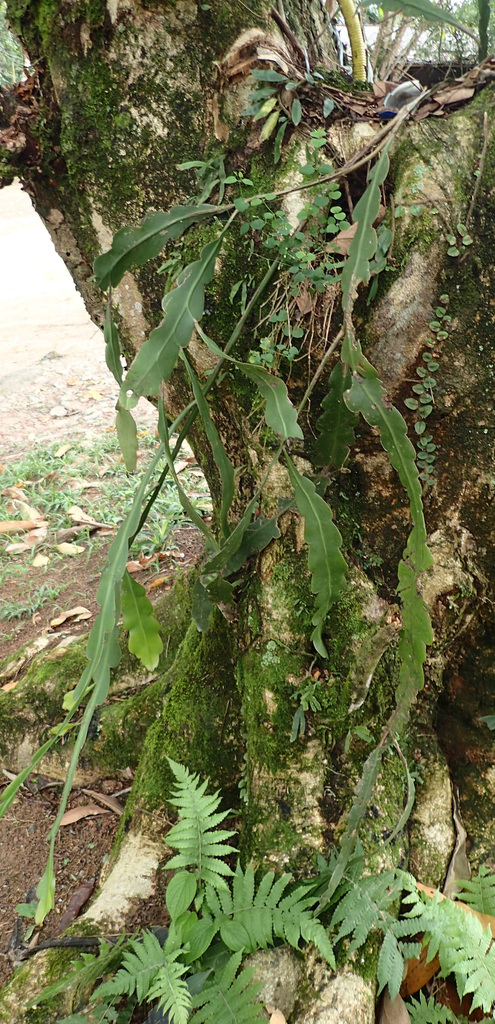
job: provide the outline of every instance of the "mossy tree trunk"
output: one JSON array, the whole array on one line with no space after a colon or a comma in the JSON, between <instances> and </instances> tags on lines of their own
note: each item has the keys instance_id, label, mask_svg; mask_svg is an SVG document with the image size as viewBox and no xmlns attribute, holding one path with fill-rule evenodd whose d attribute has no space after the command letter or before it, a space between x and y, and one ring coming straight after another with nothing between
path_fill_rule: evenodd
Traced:
<instances>
[{"instance_id":1,"label":"mossy tree trunk","mask_svg":"<svg viewBox=\"0 0 495 1024\"><path fill-rule=\"evenodd\" d=\"M331 475L326 495L343 535L349 585L324 624L328 659L317 656L311 645L313 603L302 519L289 507L279 518L280 536L243 568L233 611L216 610L209 630L200 634L189 620L192 581L181 581L171 618L163 612L165 650L155 679L126 701L120 716L102 709L100 737L89 746L85 766L127 767L133 745L137 776L120 839L120 862L134 850L139 884L164 857L160 823L170 786L169 755L223 787L239 814L243 855L303 873L343 834L346 810L369 748L359 727L366 727L376 742L394 705L400 611L396 595L397 567L410 525L406 497L373 429L362 425L346 468ZM383 845L403 811L405 787L403 762L392 748L386 759L361 836L373 867L410 860L422 882L441 886L455 839L450 804L451 785L458 785L474 865L495 860L493 746L480 716L493 713L494 487L494 330L495 278L492 233L495 187L495 146L488 127L482 164L484 112L494 96L490 85L470 105L442 121L430 119L404 129L394 147L389 191L395 204L394 245L374 303L358 300L356 321L361 341L394 402L408 419L412 438L416 413L404 404L423 377L417 374L436 326L434 407L428 422L434 447L433 485L425 490L424 503L434 565L422 582L436 640L428 655L425 689L400 740L403 753L424 772L411 822L383 852ZM278 51L286 61L290 44L267 19L265 4L229 6L218 0L206 6L185 0L174 5L10 0L9 17L36 67L24 98L3 96L5 118L12 116L1 167L5 183L18 172L96 320L102 323L104 302L91 277L92 262L121 226L138 222L148 209L166 209L188 198L194 181L176 170L179 161L223 157L229 172L240 170L262 191L275 179L270 146L261 142L259 128L239 119L248 95L246 68ZM260 438L254 396L225 377L213 399L216 422L237 475L236 512L240 512L254 492L273 454ZM159 319L161 281L157 260L132 276L128 272L113 295L126 355L130 358ZM232 285L247 271L236 239L227 244L208 296L204 330L222 344L233 329ZM315 312L312 339L294 365L288 387L296 403L340 325L334 293ZM331 64L331 46L312 4L287 11L312 64ZM305 472L315 471L315 440L327 378L326 369L307 407L304 442L293 450ZM282 460L270 471L260 506L270 516L293 492ZM206 438L197 427L190 436L218 506L219 482ZM363 136L340 126L329 129L335 160L361 149ZM305 732L290 742L301 690L314 683L320 710L306 712ZM173 419L190 399L183 376L176 374L165 387L165 407ZM306 137L302 129L290 141L276 181L289 180ZM446 236L467 220L472 243L450 257ZM133 891L130 880L118 909L102 903L101 916L120 921ZM208 371L210 353L196 340L190 349L198 374ZM186 237L182 253L189 262L208 238L199 232ZM33 727L20 692L18 737ZM255 343L249 330L242 334L236 354L245 359ZM136 741L122 745L121 765L116 740L127 728ZM348 183L355 200L365 181L355 174ZM15 748L3 737L6 767L12 767ZM25 693L35 686L36 663L24 681Z\"/></svg>"}]
</instances>

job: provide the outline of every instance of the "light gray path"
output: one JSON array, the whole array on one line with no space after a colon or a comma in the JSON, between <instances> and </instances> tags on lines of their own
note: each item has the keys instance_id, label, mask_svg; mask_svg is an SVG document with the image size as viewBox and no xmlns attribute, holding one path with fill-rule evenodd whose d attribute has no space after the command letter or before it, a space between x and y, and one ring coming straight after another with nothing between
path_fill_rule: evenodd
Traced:
<instances>
[{"instance_id":1,"label":"light gray path","mask_svg":"<svg viewBox=\"0 0 495 1024\"><path fill-rule=\"evenodd\" d=\"M56 441L77 435L93 435L110 428L114 420L118 389L105 364L102 332L93 324L63 262L56 252L48 233L18 183L0 190L0 461L35 441ZM139 428L154 426L156 414L151 405L142 399L136 409Z\"/></svg>"}]
</instances>

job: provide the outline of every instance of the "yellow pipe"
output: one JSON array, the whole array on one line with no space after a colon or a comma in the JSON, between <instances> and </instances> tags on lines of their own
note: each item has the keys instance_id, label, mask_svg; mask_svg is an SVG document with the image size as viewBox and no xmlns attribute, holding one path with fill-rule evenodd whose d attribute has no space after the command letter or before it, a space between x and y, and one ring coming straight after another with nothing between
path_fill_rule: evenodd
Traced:
<instances>
[{"instance_id":1,"label":"yellow pipe","mask_svg":"<svg viewBox=\"0 0 495 1024\"><path fill-rule=\"evenodd\" d=\"M351 47L353 74L355 81L367 82L367 52L361 24L355 0L338 0L339 5L344 18L348 33Z\"/></svg>"}]
</instances>

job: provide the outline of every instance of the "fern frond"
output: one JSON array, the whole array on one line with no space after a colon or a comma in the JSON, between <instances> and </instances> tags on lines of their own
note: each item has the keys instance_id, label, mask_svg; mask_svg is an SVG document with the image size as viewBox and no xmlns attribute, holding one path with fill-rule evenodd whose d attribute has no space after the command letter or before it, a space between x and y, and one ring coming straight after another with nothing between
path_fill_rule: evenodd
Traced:
<instances>
[{"instance_id":1,"label":"fern frond","mask_svg":"<svg viewBox=\"0 0 495 1024\"><path fill-rule=\"evenodd\" d=\"M226 890L225 876L230 876L234 873L221 858L236 850L225 841L235 835L235 831L216 828L227 816L228 812L218 812L220 797L218 793L212 794L206 793L208 780L201 783L198 775L193 775L182 765L168 758L171 769L178 783L169 800L179 809L180 819L170 830L167 836L167 843L180 852L167 862L167 868L171 869L192 867L198 880L203 881L215 889Z\"/></svg>"},{"instance_id":2,"label":"fern frond","mask_svg":"<svg viewBox=\"0 0 495 1024\"><path fill-rule=\"evenodd\" d=\"M347 936L352 936L349 949L351 954L365 942L372 928L378 928L384 932L396 925L396 915L387 909L399 900L405 884L404 872L397 872L392 870L377 876L373 875L356 880L352 879L341 888L342 893L347 887L347 892L338 902L331 921L331 926L341 925L336 937L336 942Z\"/></svg>"},{"instance_id":3,"label":"fern frond","mask_svg":"<svg viewBox=\"0 0 495 1024\"><path fill-rule=\"evenodd\" d=\"M419 995L419 1000L412 999L407 1006L411 1022L411 1024L458 1024L458 1019L448 1007L439 1004L431 997L426 999L421 991Z\"/></svg>"},{"instance_id":4,"label":"fern frond","mask_svg":"<svg viewBox=\"0 0 495 1024\"><path fill-rule=\"evenodd\" d=\"M94 999L108 999L135 995L139 1003L147 998L151 986L159 970L167 965L167 955L154 934L149 931L144 931L141 940L130 940L129 947L124 953L121 967L114 977L97 988L94 993Z\"/></svg>"},{"instance_id":5,"label":"fern frond","mask_svg":"<svg viewBox=\"0 0 495 1024\"><path fill-rule=\"evenodd\" d=\"M462 880L457 883L459 898L479 913L491 915L495 917L495 875L490 873L489 869L481 865L478 875L470 880Z\"/></svg>"},{"instance_id":6,"label":"fern frond","mask_svg":"<svg viewBox=\"0 0 495 1024\"><path fill-rule=\"evenodd\" d=\"M439 956L442 973L454 973L458 990L461 998L467 994L472 994L472 1009L479 1008L488 1013L495 1002L495 948L492 944L492 935L489 926L484 930L478 918L469 914L465 916L463 933L453 937L451 947L443 947Z\"/></svg>"},{"instance_id":7,"label":"fern frond","mask_svg":"<svg viewBox=\"0 0 495 1024\"><path fill-rule=\"evenodd\" d=\"M441 975L454 974L460 998L467 994L472 994L472 1009L480 1007L484 1012L490 1012L495 1001L495 949L490 928L484 929L477 915L466 912L454 902L448 899L441 900L438 894L426 904L415 904L409 914L416 930L425 932L424 943L428 945L428 960L438 953Z\"/></svg>"},{"instance_id":8,"label":"fern frond","mask_svg":"<svg viewBox=\"0 0 495 1024\"><path fill-rule=\"evenodd\" d=\"M205 896L205 904L212 915L214 924L229 949L246 953L272 945L278 937L294 948L298 948L300 940L313 941L327 961L334 967L335 963L332 946L324 928L315 916L313 908L318 899L314 893L308 896L308 889L303 886L290 886L292 876L287 873L275 881L274 872L267 872L256 889L253 866L249 864L245 873L238 863L234 876L232 892L216 892L208 885Z\"/></svg>"},{"instance_id":9,"label":"fern frond","mask_svg":"<svg viewBox=\"0 0 495 1024\"><path fill-rule=\"evenodd\" d=\"M179 949L168 955L166 964L158 970L147 994L148 1001L158 999L163 1015L167 1014L171 1024L187 1024L192 1002L189 989L183 976L187 969L185 965L177 962L177 958L183 950Z\"/></svg>"},{"instance_id":10,"label":"fern frond","mask_svg":"<svg viewBox=\"0 0 495 1024\"><path fill-rule=\"evenodd\" d=\"M404 958L396 938L391 930L387 930L380 951L378 963L377 976L379 987L379 993L387 984L392 1003L399 992L402 982L404 974Z\"/></svg>"},{"instance_id":11,"label":"fern frond","mask_svg":"<svg viewBox=\"0 0 495 1024\"><path fill-rule=\"evenodd\" d=\"M193 998L192 1004L194 1011L189 1024L206 1024L210 1021L214 1024L266 1024L266 1016L256 998L262 987L261 983L252 983L254 969L244 970L236 977L242 958L242 953L238 952L232 956L223 970L215 972L215 978L210 984L206 984L203 990Z\"/></svg>"}]
</instances>

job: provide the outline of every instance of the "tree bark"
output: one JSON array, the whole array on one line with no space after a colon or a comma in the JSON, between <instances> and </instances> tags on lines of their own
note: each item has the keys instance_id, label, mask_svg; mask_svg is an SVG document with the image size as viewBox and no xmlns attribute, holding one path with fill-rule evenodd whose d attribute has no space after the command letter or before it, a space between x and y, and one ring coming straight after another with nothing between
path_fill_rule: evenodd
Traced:
<instances>
[{"instance_id":1,"label":"tree bark","mask_svg":"<svg viewBox=\"0 0 495 1024\"><path fill-rule=\"evenodd\" d=\"M360 294L355 318L359 337L395 405L405 415L414 439L415 412L406 405L426 353L435 353L435 405L427 423L436 445L432 487L425 488L424 505L434 566L424 576L421 589L436 632L426 665L426 684L396 749L390 748L359 833L372 871L409 861L421 882L442 886L455 841L451 803L453 786L458 787L472 867L495 862L493 744L480 716L493 714L494 485L493 318L495 279L490 227L494 216L495 149L485 116L494 90L490 84L468 105L443 120L430 118L403 129L394 146L386 196L395 237L374 303ZM358 727L367 726L376 743L394 705L398 675L397 640L401 623L397 589L397 568L410 527L407 499L373 428L362 424L348 463L328 476L326 496L342 533L348 569L347 588L325 621L326 660L311 647L313 602L302 519L290 506L278 519L280 535L245 566L232 615L216 609L210 629L201 634L189 620L193 579L181 582L173 618L163 611L164 654L150 691L141 693L143 750L115 856L114 880L130 855L148 879L166 857L161 820L170 786L168 755L210 779L240 811L242 857L303 875L342 837L353 792L370 749ZM92 262L120 227L136 222L150 209L165 209L187 200L194 183L191 173L177 172L177 163L223 155L229 171L241 170L260 191L298 180L293 166L304 161L305 132L293 133L279 171L256 127L239 119L248 96L247 73L251 66L301 67L302 54L267 17L265 7L200 7L186 0L172 7L129 5L20 4L11 0L8 16L36 66L21 108L18 94L3 101L11 123L3 177L19 173L97 323L103 321L104 301L92 278ZM235 512L240 515L265 473L272 453L259 432L254 392L225 377L213 398L215 421L236 472ZM128 362L160 318L161 279L157 260L132 274L128 271L112 296ZM287 385L296 404L340 327L338 292L330 289L302 315L306 338ZM208 296L203 328L221 345L232 330L231 288L247 270L237 237L227 243ZM331 46L312 7L300 5L286 15L312 65L331 62ZM293 448L303 471L318 472L314 440L329 376L326 368L305 412L304 441ZM110 876L88 917L100 927L122 927L133 890L130 882L117 908ZM136 718L132 696L112 724L112 711L102 709L102 739L88 748L89 777L107 762L104 723L120 737ZM282 459L268 473L260 508L269 517L293 490ZM405 806L404 756L424 774L409 825L384 847ZM337 122L327 132L334 159L343 160L363 147L362 129ZM196 426L189 437L205 472L218 510L221 483L205 436ZM20 1007L20 983L33 993L40 980L24 968L3 999L10 1020L31 1020ZM301 687L317 682L320 711L307 711L305 733L290 742ZM163 391L167 414L172 420L191 399L184 376L176 372ZM21 737L32 733L22 689L7 698ZM189 348L199 376L211 367L211 354L196 337ZM190 263L207 240L198 229L178 250ZM373 1020L373 986L365 983L357 1021ZM345 1021L352 981L339 979L339 1019ZM252 320L234 355L245 358L255 345ZM347 178L354 203L365 186L364 171ZM4 735L6 768L22 766ZM459 256L447 255L450 233L459 241ZM128 765L128 746L120 766L110 744L113 770ZM317 1019L299 1005L292 1020ZM148 893L136 866L140 899ZM449 315L447 331L430 325ZM32 692L33 676L25 677L25 694Z\"/></svg>"}]
</instances>

